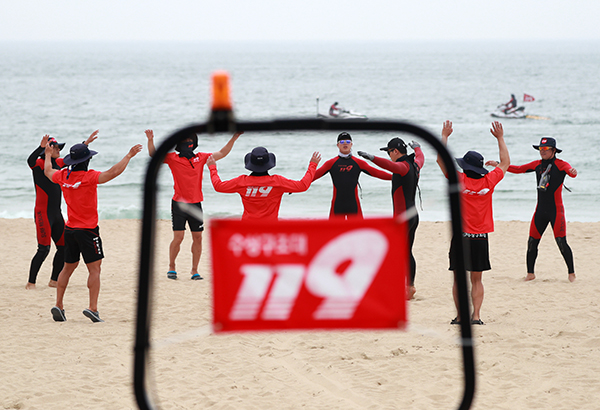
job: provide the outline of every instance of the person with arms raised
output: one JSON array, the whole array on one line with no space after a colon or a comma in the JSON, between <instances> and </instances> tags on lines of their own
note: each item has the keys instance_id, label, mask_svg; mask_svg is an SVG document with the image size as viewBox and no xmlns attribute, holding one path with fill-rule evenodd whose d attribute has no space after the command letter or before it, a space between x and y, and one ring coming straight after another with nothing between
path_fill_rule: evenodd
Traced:
<instances>
[{"instance_id":1,"label":"person with arms raised","mask_svg":"<svg viewBox=\"0 0 600 410\"><path fill-rule=\"evenodd\" d=\"M475 151L469 151L461 158L456 159L463 172L458 172L458 178L460 186L463 229L462 238L452 237L449 255L450 265L448 269L454 271L453 296L457 312L459 312L459 306L456 276L457 263L455 249L457 245L457 241L462 240L465 250L464 255L465 269L470 272L471 286L471 296L473 311L471 319L472 324L483 325L481 318L481 309L484 297L484 287L482 281L482 272L490 269L488 234L494 231L494 225L492 199L495 187L503 178L510 164L510 158L508 149L504 140L504 132L501 122L492 122L491 134L497 139L500 161L495 169L489 173L484 167L483 156ZM446 147L449 136L453 133L452 121L445 121L442 130L442 142ZM444 175L448 178L448 173L441 158L438 153L437 162ZM450 324L459 324L462 319L459 314L452 320Z\"/></svg>"},{"instance_id":2,"label":"person with arms raised","mask_svg":"<svg viewBox=\"0 0 600 410\"><path fill-rule=\"evenodd\" d=\"M290 193L304 192L309 188L313 180L317 166L321 158L318 152L312 154L307 171L301 180L291 180L279 175L271 175L267 172L276 165L276 156L263 147L257 147L245 156L245 168L251 171L251 175L242 175L227 181L222 181L219 177L214 156L210 156L207 161L211 177L211 181L215 190L222 193L238 193L241 197L244 208L242 220L277 220L283 194Z\"/></svg>"},{"instance_id":3,"label":"person with arms raised","mask_svg":"<svg viewBox=\"0 0 600 410\"><path fill-rule=\"evenodd\" d=\"M51 147L47 144L44 171L47 178L60 186L67 205L68 218L65 228L65 264L58 277L56 303L51 312L54 320L60 322L66 321L63 299L71 276L77 267L82 255L88 271L89 306L82 313L93 322L103 322L98 311L98 302L100 287L101 262L104 256L98 223L98 211L97 186L108 182L120 175L126 168L131 158L138 154L142 148L140 144L133 146L124 158L105 172L96 171L89 168L90 158L98 152L89 150L88 146L84 144L77 144L71 147L69 155L64 158L64 162L70 168L59 170L53 169L51 159Z\"/></svg>"},{"instance_id":4,"label":"person with arms raised","mask_svg":"<svg viewBox=\"0 0 600 410\"><path fill-rule=\"evenodd\" d=\"M192 235L192 265L190 273L191 280L199 280L203 279L198 270L202 252L202 233L204 229L204 224L202 204L203 198L202 183L204 166L208 157L212 155L215 160L220 160L228 155L236 141L242 133L234 133L229 142L218 151L212 153L194 152L198 145L198 136L194 133L176 145L175 151L167 154L164 161L169 167L173 176L174 184L174 193L171 203L171 211L173 238L169 247L169 269L166 276L170 279L177 279L176 260L179 254L181 245L184 239L187 222ZM155 155L154 135L153 130L147 128L145 132L148 142L148 150L150 157Z\"/></svg>"}]
</instances>

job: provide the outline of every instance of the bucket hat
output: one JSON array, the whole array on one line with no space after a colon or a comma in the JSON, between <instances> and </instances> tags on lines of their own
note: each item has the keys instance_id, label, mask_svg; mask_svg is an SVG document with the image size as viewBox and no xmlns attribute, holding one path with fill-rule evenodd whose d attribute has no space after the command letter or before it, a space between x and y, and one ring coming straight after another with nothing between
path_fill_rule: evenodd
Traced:
<instances>
[{"instance_id":1,"label":"bucket hat","mask_svg":"<svg viewBox=\"0 0 600 410\"><path fill-rule=\"evenodd\" d=\"M461 158L456 158L456 160L459 165L463 170L467 170L475 172L481 175L486 175L489 171L484 168L483 156L479 153L475 151L469 151Z\"/></svg>"},{"instance_id":2,"label":"bucket hat","mask_svg":"<svg viewBox=\"0 0 600 410\"><path fill-rule=\"evenodd\" d=\"M246 154L245 159L245 168L251 171L256 172L265 172L272 168L276 165L276 159L274 153L269 153L267 149L263 147L255 147L250 153Z\"/></svg>"},{"instance_id":3,"label":"bucket hat","mask_svg":"<svg viewBox=\"0 0 600 410\"><path fill-rule=\"evenodd\" d=\"M78 164L87 160L98 153L98 152L89 149L87 145L83 144L74 144L70 149L70 153L64 157L64 163L67 165L73 165Z\"/></svg>"},{"instance_id":4,"label":"bucket hat","mask_svg":"<svg viewBox=\"0 0 600 410\"><path fill-rule=\"evenodd\" d=\"M539 145L533 145L534 150L539 150L539 147L550 147L555 149L557 154L558 153L562 152L562 150L557 148L556 147L556 140L551 137L546 136L542 137Z\"/></svg>"}]
</instances>

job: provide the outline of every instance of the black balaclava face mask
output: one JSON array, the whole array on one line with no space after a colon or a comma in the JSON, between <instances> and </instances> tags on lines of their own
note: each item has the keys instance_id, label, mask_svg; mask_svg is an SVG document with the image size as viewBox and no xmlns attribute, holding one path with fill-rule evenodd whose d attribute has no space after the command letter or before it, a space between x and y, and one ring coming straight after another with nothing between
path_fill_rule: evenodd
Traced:
<instances>
[{"instance_id":1,"label":"black balaclava face mask","mask_svg":"<svg viewBox=\"0 0 600 410\"><path fill-rule=\"evenodd\" d=\"M195 147L193 146L195 145L193 141L183 141L179 143L178 143L175 150L179 152L179 156L184 158L191 159L195 155L193 151Z\"/></svg>"},{"instance_id":2,"label":"black balaclava face mask","mask_svg":"<svg viewBox=\"0 0 600 410\"><path fill-rule=\"evenodd\" d=\"M69 177L71 172L76 171L88 171L89 164L91 158L80 163L72 165L69 170L67 174L67 180Z\"/></svg>"}]
</instances>

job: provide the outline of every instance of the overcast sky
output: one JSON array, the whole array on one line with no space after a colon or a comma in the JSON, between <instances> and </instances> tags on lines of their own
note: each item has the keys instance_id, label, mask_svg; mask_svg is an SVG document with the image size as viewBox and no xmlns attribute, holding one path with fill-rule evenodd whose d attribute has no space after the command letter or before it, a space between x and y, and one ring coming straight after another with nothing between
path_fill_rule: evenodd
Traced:
<instances>
[{"instance_id":1,"label":"overcast sky","mask_svg":"<svg viewBox=\"0 0 600 410\"><path fill-rule=\"evenodd\" d=\"M337 1L317 0L213 0L148 0L144 1L112 0L0 0L0 41L84 41L89 40L122 41L157 40L161 41L266 40L318 41L333 40L396 40L531 39L600 39L600 0L523 0L519 1L465 0L341 0Z\"/></svg>"}]
</instances>

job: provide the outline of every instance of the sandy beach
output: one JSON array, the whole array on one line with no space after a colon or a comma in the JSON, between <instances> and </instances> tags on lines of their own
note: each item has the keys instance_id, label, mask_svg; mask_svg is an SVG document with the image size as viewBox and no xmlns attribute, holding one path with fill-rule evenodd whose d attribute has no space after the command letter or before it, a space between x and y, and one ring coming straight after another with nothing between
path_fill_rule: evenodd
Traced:
<instances>
[{"instance_id":1,"label":"sandy beach","mask_svg":"<svg viewBox=\"0 0 600 410\"><path fill-rule=\"evenodd\" d=\"M201 269L204 281L188 280L190 236L188 232L179 260L179 281L166 279L168 245L171 238L170 221L159 221L157 236L152 358L150 364L156 403L162 409L423 409L456 408L462 395L462 361L457 339L459 328L448 323L455 315L451 294L452 275L447 270L449 223L421 221L415 244L417 263L416 296L409 304L409 327L408 331L348 332L300 332L218 335L210 335L211 301L210 246L206 232ZM50 311L55 301L55 289L48 287L52 259L48 257L39 275L36 290L25 290L30 260L36 249L33 219L0 219L0 275L3 285L0 289L0 406L4 409L137 409L132 389L134 327L139 253L140 220L102 220L99 225L105 251L99 307L104 323L94 324L80 313L87 305L87 271L82 263L74 274L65 297L66 323L54 323ZM485 297L481 316L486 325L474 328L477 386L473 409L598 409L600 362L600 276L595 273L600 263L600 223L567 223L568 240L574 252L577 281L569 283L566 267L549 230L541 241L535 281L524 282L526 245L529 222L496 222L496 231L490 237L492 271L484 273Z\"/></svg>"}]
</instances>

